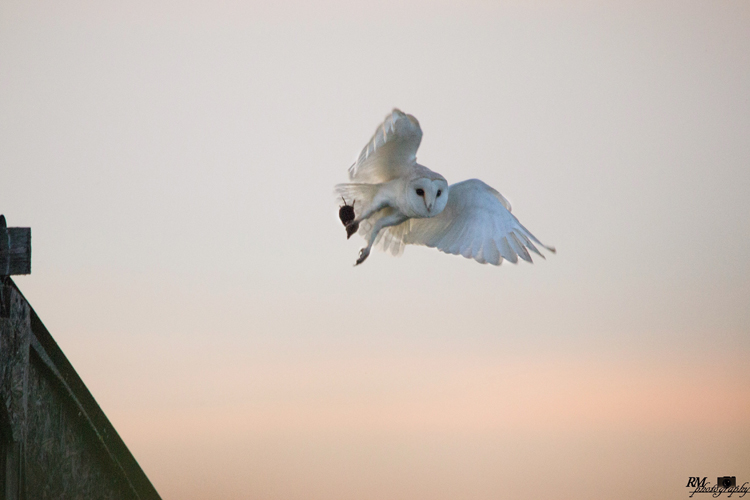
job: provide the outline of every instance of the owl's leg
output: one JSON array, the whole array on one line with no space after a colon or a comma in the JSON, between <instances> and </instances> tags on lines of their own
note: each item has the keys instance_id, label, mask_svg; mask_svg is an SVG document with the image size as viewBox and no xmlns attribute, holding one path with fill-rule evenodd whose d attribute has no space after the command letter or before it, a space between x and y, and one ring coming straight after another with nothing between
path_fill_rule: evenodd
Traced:
<instances>
[{"instance_id":1,"label":"owl's leg","mask_svg":"<svg viewBox=\"0 0 750 500\"><path fill-rule=\"evenodd\" d=\"M374 214L379 211L391 205L385 200L375 200L375 202L370 204L359 216L354 218L345 224L345 226L357 224L369 218Z\"/></svg>"},{"instance_id":2,"label":"owl's leg","mask_svg":"<svg viewBox=\"0 0 750 500\"><path fill-rule=\"evenodd\" d=\"M395 212L382 217L375 222L367 240L368 243L366 247L361 249L357 260L355 266L360 264L366 260L376 239L378 234L383 228L400 224L408 219L408 217L399 212Z\"/></svg>"}]
</instances>

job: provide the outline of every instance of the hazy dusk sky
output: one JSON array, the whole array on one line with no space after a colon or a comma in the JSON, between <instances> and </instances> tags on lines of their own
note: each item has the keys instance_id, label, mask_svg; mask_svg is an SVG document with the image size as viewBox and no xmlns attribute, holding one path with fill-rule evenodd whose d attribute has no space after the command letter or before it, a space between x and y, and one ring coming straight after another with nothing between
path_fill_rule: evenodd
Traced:
<instances>
[{"instance_id":1,"label":"hazy dusk sky","mask_svg":"<svg viewBox=\"0 0 750 500\"><path fill-rule=\"evenodd\" d=\"M750 482L750 2L746 0L680 1L541 1L227 2L157 0L125 2L2 0L0 4L0 209L10 225L33 228L32 275L15 279L164 499L378 500L687 498L687 477L733 475ZM507 197L524 226L559 252L532 264L490 266L414 246L398 258L375 251L361 267L353 268L362 239L346 240L332 192L376 127L394 106L417 116L425 133L417 159L452 182L479 177Z\"/></svg>"}]
</instances>

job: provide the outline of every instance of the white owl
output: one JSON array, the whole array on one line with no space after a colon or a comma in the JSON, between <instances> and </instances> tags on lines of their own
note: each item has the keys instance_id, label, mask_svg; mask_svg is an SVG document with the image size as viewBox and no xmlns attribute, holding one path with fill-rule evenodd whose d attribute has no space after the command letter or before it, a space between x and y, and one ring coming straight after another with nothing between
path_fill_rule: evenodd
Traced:
<instances>
[{"instance_id":1,"label":"white owl","mask_svg":"<svg viewBox=\"0 0 750 500\"><path fill-rule=\"evenodd\" d=\"M415 155L422 139L422 131L416 118L395 108L385 119L349 170L350 183L336 185L335 190L351 208L340 211L340 217L351 234L359 224L359 232L368 244L361 250L355 266L366 260L374 244L398 256L406 244L426 245L450 254L462 255L482 263L501 264L504 258L513 263L518 262L518 256L531 263L530 250L543 257L533 242L554 253L556 249L543 244L524 227L511 212L511 205L500 193L480 180L472 179L449 185L443 176L417 163Z\"/></svg>"}]
</instances>

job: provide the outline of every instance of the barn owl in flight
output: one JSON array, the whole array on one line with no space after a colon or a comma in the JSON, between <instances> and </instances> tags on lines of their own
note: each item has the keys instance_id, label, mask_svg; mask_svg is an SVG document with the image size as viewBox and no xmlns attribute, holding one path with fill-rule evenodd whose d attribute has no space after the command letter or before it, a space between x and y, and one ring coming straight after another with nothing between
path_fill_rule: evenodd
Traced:
<instances>
[{"instance_id":1,"label":"barn owl in flight","mask_svg":"<svg viewBox=\"0 0 750 500\"><path fill-rule=\"evenodd\" d=\"M422 139L422 131L416 117L394 109L385 119L349 170L349 182L335 186L336 194L345 201L340 211L340 217L347 229L347 237L357 231L366 241L366 246L361 249L356 265L366 261L374 244L398 256L406 244L426 245L450 254L461 255L479 262L500 265L504 259L516 264L518 257L532 263L528 249L544 258L534 243L554 253L554 248L543 244L523 226L511 212L510 203L497 191L480 180L472 179L449 185L443 176L417 163L415 155Z\"/></svg>"}]
</instances>

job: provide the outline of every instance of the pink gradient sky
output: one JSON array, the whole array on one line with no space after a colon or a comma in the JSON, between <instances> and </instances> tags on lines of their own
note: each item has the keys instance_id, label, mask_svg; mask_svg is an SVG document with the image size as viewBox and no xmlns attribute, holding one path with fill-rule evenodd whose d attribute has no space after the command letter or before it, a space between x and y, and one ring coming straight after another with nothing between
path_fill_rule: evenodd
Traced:
<instances>
[{"instance_id":1,"label":"pink gradient sky","mask_svg":"<svg viewBox=\"0 0 750 500\"><path fill-rule=\"evenodd\" d=\"M687 498L687 477L729 475L750 481L750 217L750 4L746 0L650 2L430 2L417 0L376 2L113 2L12 0L0 3L0 209L11 226L33 227L33 274L16 280L164 499L308 499ZM400 259L375 252L365 265L352 269L360 242L345 240L330 192L381 119L394 105L417 116L425 132L418 159L453 182L477 176L509 198L518 217L534 234L560 251L545 261L493 268L423 248L408 248Z\"/></svg>"}]
</instances>

